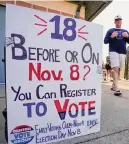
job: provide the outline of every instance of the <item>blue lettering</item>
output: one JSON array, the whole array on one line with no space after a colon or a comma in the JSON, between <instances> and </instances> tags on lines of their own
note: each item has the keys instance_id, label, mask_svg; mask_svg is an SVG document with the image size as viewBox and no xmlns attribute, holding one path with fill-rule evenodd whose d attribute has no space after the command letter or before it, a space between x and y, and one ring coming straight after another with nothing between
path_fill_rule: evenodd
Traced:
<instances>
[{"instance_id":1,"label":"blue lettering","mask_svg":"<svg viewBox=\"0 0 129 144\"><path fill-rule=\"evenodd\" d=\"M71 129L72 128L68 129L68 137L74 136L78 133L76 131L72 131Z\"/></svg>"},{"instance_id":2,"label":"blue lettering","mask_svg":"<svg viewBox=\"0 0 129 144\"><path fill-rule=\"evenodd\" d=\"M19 137L17 133L14 134L15 139L19 139L17 138Z\"/></svg>"},{"instance_id":3,"label":"blue lettering","mask_svg":"<svg viewBox=\"0 0 129 144\"><path fill-rule=\"evenodd\" d=\"M94 110L93 112L91 111L96 109L94 108L90 108L92 109L88 109L88 115L95 115L96 113Z\"/></svg>"},{"instance_id":4,"label":"blue lettering","mask_svg":"<svg viewBox=\"0 0 129 144\"><path fill-rule=\"evenodd\" d=\"M37 61L39 61L39 56L42 56L43 58L43 51L42 53L43 49L41 48L37 48ZM42 50L41 52L40 54L40 50Z\"/></svg>"},{"instance_id":5,"label":"blue lettering","mask_svg":"<svg viewBox=\"0 0 129 144\"><path fill-rule=\"evenodd\" d=\"M38 135L36 135L36 144L39 143L41 142L39 141L40 139L39 140Z\"/></svg>"},{"instance_id":6,"label":"blue lettering","mask_svg":"<svg viewBox=\"0 0 129 144\"><path fill-rule=\"evenodd\" d=\"M39 135L39 129L37 129L38 125L35 125L36 136L37 135Z\"/></svg>"},{"instance_id":7,"label":"blue lettering","mask_svg":"<svg viewBox=\"0 0 129 144\"><path fill-rule=\"evenodd\" d=\"M45 115L47 111L47 108L45 103L41 102L37 104L36 109L36 114L40 117ZM42 105L43 110L44 109L42 113L39 111L39 110Z\"/></svg>"},{"instance_id":8,"label":"blue lettering","mask_svg":"<svg viewBox=\"0 0 129 144\"><path fill-rule=\"evenodd\" d=\"M58 131L58 139L61 139L66 137L66 133L62 133L61 131Z\"/></svg>"},{"instance_id":9,"label":"blue lettering","mask_svg":"<svg viewBox=\"0 0 129 144\"><path fill-rule=\"evenodd\" d=\"M35 53L34 53L30 50L36 50L36 48L31 48L30 46L29 51L29 60L36 60L36 58L33 58L30 56L34 55L35 57Z\"/></svg>"},{"instance_id":10,"label":"blue lettering","mask_svg":"<svg viewBox=\"0 0 129 144\"><path fill-rule=\"evenodd\" d=\"M23 46L24 42L25 44L25 39L22 35L18 34L11 34L11 36L14 40L14 46L12 48L12 59L20 60L24 60L27 59L27 54L26 50ZM20 55L16 55L16 49L18 49L22 51L22 55L18 56ZM15 43L15 38L19 38L20 42L21 43Z\"/></svg>"},{"instance_id":11,"label":"blue lettering","mask_svg":"<svg viewBox=\"0 0 129 144\"><path fill-rule=\"evenodd\" d=\"M30 136L30 132L27 132L23 133L15 133L14 135L15 139L19 139L20 137L20 139L29 137Z\"/></svg>"},{"instance_id":12,"label":"blue lettering","mask_svg":"<svg viewBox=\"0 0 129 144\"><path fill-rule=\"evenodd\" d=\"M23 133L20 133L19 136L19 138L23 138L24 137Z\"/></svg>"},{"instance_id":13,"label":"blue lettering","mask_svg":"<svg viewBox=\"0 0 129 144\"><path fill-rule=\"evenodd\" d=\"M27 107L27 115L28 117L32 117L32 105L35 105L35 103L26 103L22 105Z\"/></svg>"},{"instance_id":14,"label":"blue lettering","mask_svg":"<svg viewBox=\"0 0 129 144\"><path fill-rule=\"evenodd\" d=\"M93 120L91 120L87 121L87 126L91 126L97 123L97 119Z\"/></svg>"},{"instance_id":15,"label":"blue lettering","mask_svg":"<svg viewBox=\"0 0 129 144\"><path fill-rule=\"evenodd\" d=\"M35 110L37 115L40 117L45 115L47 111L47 107L45 103L41 102L40 102L36 104L34 103L26 103L22 105L27 107L27 115L28 117L32 117L32 105L36 105L36 109ZM40 108L43 108L43 111L41 112L40 113Z\"/></svg>"},{"instance_id":16,"label":"blue lettering","mask_svg":"<svg viewBox=\"0 0 129 144\"><path fill-rule=\"evenodd\" d=\"M69 110L69 116L72 118L76 118L78 115L78 106L74 103L70 105ZM73 114L71 113L73 105L75 108L75 114Z\"/></svg>"},{"instance_id":17,"label":"blue lettering","mask_svg":"<svg viewBox=\"0 0 129 144\"><path fill-rule=\"evenodd\" d=\"M36 90L36 94L38 99L42 99L39 94L39 88L42 87L43 87L43 85L39 85Z\"/></svg>"}]
</instances>

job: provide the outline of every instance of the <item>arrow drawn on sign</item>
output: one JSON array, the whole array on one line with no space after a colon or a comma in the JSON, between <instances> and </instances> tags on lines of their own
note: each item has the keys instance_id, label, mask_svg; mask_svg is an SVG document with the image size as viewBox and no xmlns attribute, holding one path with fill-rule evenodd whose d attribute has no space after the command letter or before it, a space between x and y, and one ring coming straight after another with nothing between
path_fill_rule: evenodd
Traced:
<instances>
[{"instance_id":1,"label":"arrow drawn on sign","mask_svg":"<svg viewBox=\"0 0 129 144\"><path fill-rule=\"evenodd\" d=\"M82 27L78 29L78 37L82 38L84 40L88 40L82 35L88 34L88 32L82 32L81 30L85 28L87 26L86 25L82 26Z\"/></svg>"},{"instance_id":2,"label":"arrow drawn on sign","mask_svg":"<svg viewBox=\"0 0 129 144\"><path fill-rule=\"evenodd\" d=\"M47 22L43 19L36 15L33 15L43 23L41 24L35 23L36 26L44 27L47 27ZM47 29L48 28L46 28L44 29L37 34L38 36L44 33Z\"/></svg>"}]
</instances>

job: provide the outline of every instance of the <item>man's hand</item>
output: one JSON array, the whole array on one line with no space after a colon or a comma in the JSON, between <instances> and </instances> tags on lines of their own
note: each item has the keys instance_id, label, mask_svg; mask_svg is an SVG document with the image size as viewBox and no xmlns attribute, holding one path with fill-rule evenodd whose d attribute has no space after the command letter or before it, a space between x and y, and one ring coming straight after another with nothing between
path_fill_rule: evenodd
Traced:
<instances>
[{"instance_id":1,"label":"man's hand","mask_svg":"<svg viewBox=\"0 0 129 144\"><path fill-rule=\"evenodd\" d=\"M124 38L128 38L129 36L127 32L123 32L122 35Z\"/></svg>"},{"instance_id":2,"label":"man's hand","mask_svg":"<svg viewBox=\"0 0 129 144\"><path fill-rule=\"evenodd\" d=\"M111 36L111 38L117 37L118 33L117 31L114 31Z\"/></svg>"}]
</instances>

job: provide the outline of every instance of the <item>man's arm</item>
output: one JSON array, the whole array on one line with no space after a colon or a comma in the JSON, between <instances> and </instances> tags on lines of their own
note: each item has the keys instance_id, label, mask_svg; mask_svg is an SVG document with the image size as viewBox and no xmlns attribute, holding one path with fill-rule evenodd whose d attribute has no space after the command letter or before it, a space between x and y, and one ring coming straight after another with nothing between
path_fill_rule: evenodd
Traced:
<instances>
[{"instance_id":1,"label":"man's arm","mask_svg":"<svg viewBox=\"0 0 129 144\"><path fill-rule=\"evenodd\" d=\"M125 40L129 45L129 32L127 31L126 31L128 35L127 39L126 37Z\"/></svg>"},{"instance_id":2,"label":"man's arm","mask_svg":"<svg viewBox=\"0 0 129 144\"><path fill-rule=\"evenodd\" d=\"M109 30L106 34L105 38L104 39L104 43L107 44L110 42L111 36L111 35Z\"/></svg>"}]
</instances>

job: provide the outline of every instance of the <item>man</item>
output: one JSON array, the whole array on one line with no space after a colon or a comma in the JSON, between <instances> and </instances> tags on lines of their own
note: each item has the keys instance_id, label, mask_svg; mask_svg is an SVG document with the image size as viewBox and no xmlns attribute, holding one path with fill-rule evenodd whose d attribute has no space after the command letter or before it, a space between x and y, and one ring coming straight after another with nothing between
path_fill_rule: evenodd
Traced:
<instances>
[{"instance_id":1,"label":"man","mask_svg":"<svg viewBox=\"0 0 129 144\"><path fill-rule=\"evenodd\" d=\"M123 66L125 61L126 51L126 43L129 43L129 32L126 30L121 28L122 22L122 17L118 15L118 16L115 17L114 21L116 28L109 29L104 39L104 43L107 44L109 44L109 49L111 65L113 72L113 82L111 90L115 91L114 94L114 95L119 96L121 95L121 93L119 89L118 88L119 71Z\"/></svg>"}]
</instances>

